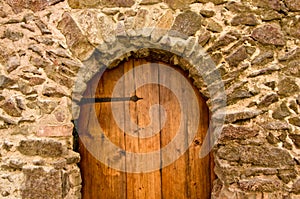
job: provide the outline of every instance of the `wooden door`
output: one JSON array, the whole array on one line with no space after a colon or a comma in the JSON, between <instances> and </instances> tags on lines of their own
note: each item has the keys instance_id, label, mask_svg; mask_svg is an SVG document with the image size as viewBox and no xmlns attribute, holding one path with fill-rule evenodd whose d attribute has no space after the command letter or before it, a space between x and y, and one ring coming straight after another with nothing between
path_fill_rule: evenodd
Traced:
<instances>
[{"instance_id":1,"label":"wooden door","mask_svg":"<svg viewBox=\"0 0 300 199\"><path fill-rule=\"evenodd\" d=\"M158 84L151 83L136 89L132 94L144 99L129 102L130 119L139 126L145 126L151 122L149 114L150 107L155 104L159 104L163 106L167 119L164 124L158 121L157 127L162 129L157 133L150 137L142 137L129 135L115 122L111 107L112 103L117 103L125 105L125 101L94 103L82 103L80 115L78 122L78 131L80 135L79 146L79 151L81 155L81 159L80 166L82 174L82 195L84 199L93 199L95 198L110 199L206 199L210 198L213 177L212 166L212 156L199 159L199 151L208 127L208 110L205 102L194 87L199 105L200 117L198 130L192 143L184 154L174 162L168 166L153 171L134 173L116 170L103 163L96 158L97 153L109 153L106 148L101 148L101 138L98 139L99 129L98 125L100 124L103 133L113 144L127 152L140 153L148 153L152 151L159 150L170 142L176 134L180 121L180 107L177 99L170 89ZM102 74L96 75L89 83L83 98L108 98L112 97L113 89L121 77L130 70L134 71L136 67L146 63L149 67L145 69L144 73L155 77L160 75L160 68L151 66L163 63L150 63L144 60L138 59L131 59L115 68L107 70ZM122 97L122 92L126 93L127 86L127 82L134 82L143 77L137 76L134 73L123 82L124 91L120 91ZM124 169L135 161L123 154L126 158L120 159L120 164L125 165ZM183 86L171 78L166 80L182 89L182 95L185 95ZM162 165L164 155L162 151L160 158ZM160 112L152 117L161 118ZM188 121L184 127L188 132ZM182 75L187 76L181 70L177 69ZM151 160L147 160L147 164L151 164ZM92 115L97 115L96 119ZM187 117L193 117L192 114Z\"/></svg>"}]
</instances>

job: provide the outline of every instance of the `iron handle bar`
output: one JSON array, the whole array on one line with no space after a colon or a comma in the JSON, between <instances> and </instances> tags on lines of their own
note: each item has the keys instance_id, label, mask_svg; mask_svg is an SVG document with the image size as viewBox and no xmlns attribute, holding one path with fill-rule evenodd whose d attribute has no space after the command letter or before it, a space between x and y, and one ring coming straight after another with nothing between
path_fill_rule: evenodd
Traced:
<instances>
[{"instance_id":1,"label":"iron handle bar","mask_svg":"<svg viewBox=\"0 0 300 199\"><path fill-rule=\"evenodd\" d=\"M113 102L114 102L131 101L136 102L142 99L144 99L139 97L135 95L134 96L128 97L118 97L112 98L108 97L98 98L82 98L79 104L98 103Z\"/></svg>"}]
</instances>

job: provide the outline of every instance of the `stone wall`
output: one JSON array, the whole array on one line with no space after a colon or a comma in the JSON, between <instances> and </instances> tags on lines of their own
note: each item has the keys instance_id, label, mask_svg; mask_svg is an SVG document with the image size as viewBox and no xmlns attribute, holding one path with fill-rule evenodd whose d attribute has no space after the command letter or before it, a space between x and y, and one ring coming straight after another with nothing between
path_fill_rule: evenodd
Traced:
<instances>
[{"instance_id":1,"label":"stone wall","mask_svg":"<svg viewBox=\"0 0 300 199\"><path fill-rule=\"evenodd\" d=\"M72 100L80 98L87 82L104 64L116 65L122 59L131 56L138 56L152 58L148 50L141 50L118 57L118 46L113 44L120 39L136 38L167 46L178 52L198 52L193 46L201 45L215 62L216 68L221 74L227 96L227 113L222 133L214 149L217 176L212 193L213 198L300 198L300 151L300 91L300 1L296 0L158 0L88 0L84 1L74 0L2 0L0 4L0 115L0 197L7 198L80 198L81 181L79 168L77 167L80 157L73 149L73 125L71 121L78 114L72 114ZM206 98L211 111L217 97L208 92L209 85L205 84L201 76L193 73L193 67L174 54L158 51L155 57L165 62L180 66L189 72L195 84ZM100 61L95 56L104 52L111 55ZM79 87L74 86L76 82L80 82ZM178 44L183 41L187 41L182 45Z\"/></svg>"}]
</instances>

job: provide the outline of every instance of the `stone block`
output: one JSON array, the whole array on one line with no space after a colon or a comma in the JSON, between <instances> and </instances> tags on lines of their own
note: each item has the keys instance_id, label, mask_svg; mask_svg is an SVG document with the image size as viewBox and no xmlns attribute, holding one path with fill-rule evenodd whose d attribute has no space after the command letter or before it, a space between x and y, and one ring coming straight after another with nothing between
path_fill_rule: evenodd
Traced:
<instances>
[{"instance_id":1,"label":"stone block","mask_svg":"<svg viewBox=\"0 0 300 199\"><path fill-rule=\"evenodd\" d=\"M278 88L278 93L280 96L287 97L299 92L300 90L299 86L293 78L286 77L279 81Z\"/></svg>"},{"instance_id":2,"label":"stone block","mask_svg":"<svg viewBox=\"0 0 300 199\"><path fill-rule=\"evenodd\" d=\"M71 51L75 56L81 60L87 59L92 53L94 49L94 48L83 34L69 13L65 13L63 16L62 20L60 21L58 25L58 29L65 35L67 41L67 45L69 46Z\"/></svg>"},{"instance_id":3,"label":"stone block","mask_svg":"<svg viewBox=\"0 0 300 199\"><path fill-rule=\"evenodd\" d=\"M42 137L63 137L72 136L73 128L73 124L67 124L63 125L55 125L41 126L38 131L37 136Z\"/></svg>"},{"instance_id":4,"label":"stone block","mask_svg":"<svg viewBox=\"0 0 300 199\"><path fill-rule=\"evenodd\" d=\"M18 147L17 147L20 152L25 155L32 156L38 155L44 157L58 157L62 155L65 151L64 150L64 146L59 142L51 140L35 140L29 139L27 140L21 140Z\"/></svg>"},{"instance_id":5,"label":"stone block","mask_svg":"<svg viewBox=\"0 0 300 199\"><path fill-rule=\"evenodd\" d=\"M238 184L239 184L240 189L244 190L243 191L262 192L271 192L279 190L282 188L282 184L280 180L269 178L259 177L254 178L244 180L240 180Z\"/></svg>"},{"instance_id":6,"label":"stone block","mask_svg":"<svg viewBox=\"0 0 300 199\"><path fill-rule=\"evenodd\" d=\"M272 45L281 46L285 45L286 43L285 37L279 26L270 24L265 24L267 25L263 25L253 30L252 34L251 35L254 39L263 44L268 44Z\"/></svg>"},{"instance_id":7,"label":"stone block","mask_svg":"<svg viewBox=\"0 0 300 199\"><path fill-rule=\"evenodd\" d=\"M187 12L182 13L177 16L171 29L172 31L176 31L184 35L185 37L194 35L201 27L202 23L202 16L194 12L190 11L185 11Z\"/></svg>"},{"instance_id":8,"label":"stone block","mask_svg":"<svg viewBox=\"0 0 300 199\"><path fill-rule=\"evenodd\" d=\"M21 194L22 198L39 199L41 198L46 199L61 199L62 197L62 179L61 172L57 170L53 169L49 171L45 171L42 167L29 167L23 169L25 179L23 187L21 189Z\"/></svg>"},{"instance_id":9,"label":"stone block","mask_svg":"<svg viewBox=\"0 0 300 199\"><path fill-rule=\"evenodd\" d=\"M257 135L258 133L258 131L253 129L252 127L238 126L229 125L224 127L223 128L223 129L219 139L221 141L228 141L238 139L246 139L251 138Z\"/></svg>"}]
</instances>

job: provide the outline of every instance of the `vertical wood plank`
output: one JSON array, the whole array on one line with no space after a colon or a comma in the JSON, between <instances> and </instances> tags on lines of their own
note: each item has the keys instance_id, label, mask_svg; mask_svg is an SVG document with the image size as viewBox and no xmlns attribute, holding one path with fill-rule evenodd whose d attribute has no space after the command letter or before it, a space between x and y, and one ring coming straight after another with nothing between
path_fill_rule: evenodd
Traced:
<instances>
[{"instance_id":1,"label":"vertical wood plank","mask_svg":"<svg viewBox=\"0 0 300 199\"><path fill-rule=\"evenodd\" d=\"M199 124L198 131L191 145L188 150L189 160L188 164L189 170L188 176L189 198L194 199L210 198L211 185L210 182L210 155L207 156L201 159L199 158L199 154L201 147L202 143L203 143L208 126L208 111L206 106L205 101L198 96L199 108L199 113L192 110L187 111L190 113L188 116L190 118L194 117L196 114L200 114L200 119ZM193 96L187 96L188 98ZM189 127L187 130L189 131Z\"/></svg>"},{"instance_id":2,"label":"vertical wood plank","mask_svg":"<svg viewBox=\"0 0 300 199\"><path fill-rule=\"evenodd\" d=\"M186 164L188 156L184 154L172 164L162 169L162 198L172 198L183 199L188 198L187 185L187 176L186 174L188 169ZM161 131L161 140L162 146L165 146L171 142L171 141L176 135L178 131L180 123L181 112L180 105L176 97L172 91L164 87L160 86L160 102L163 106L166 111L166 122L164 126ZM181 149L184 146L176 146L168 151L162 153L162 163L166 162L169 159L173 156L181 153ZM163 81L168 83L178 88L181 88L181 83L175 79L165 75L161 77ZM178 139L182 140L181 145L186 145L186 137L184 134L180 134ZM162 70L159 70L159 74L162 75Z\"/></svg>"}]
</instances>

